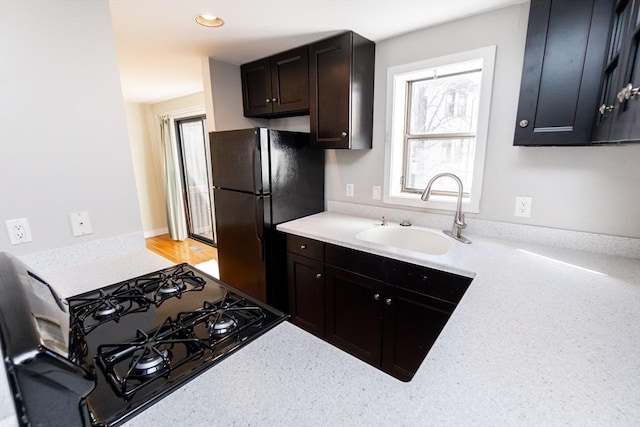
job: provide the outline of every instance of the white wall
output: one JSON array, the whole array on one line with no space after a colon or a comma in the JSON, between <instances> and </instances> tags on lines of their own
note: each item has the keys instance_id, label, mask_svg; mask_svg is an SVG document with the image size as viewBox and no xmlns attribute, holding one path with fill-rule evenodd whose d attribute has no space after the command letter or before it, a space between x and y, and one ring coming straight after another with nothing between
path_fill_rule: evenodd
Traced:
<instances>
[{"instance_id":1,"label":"white wall","mask_svg":"<svg viewBox=\"0 0 640 427\"><path fill-rule=\"evenodd\" d=\"M388 67L495 44L497 49L483 192L478 218L640 238L640 144L623 146L563 147L512 147L525 42L528 13L528 3L472 17L382 41L376 44L376 59L373 150L359 151L328 150L327 157L326 199L374 205L383 205L371 199L372 185L383 185L384 145L388 139L385 128L386 114L386 76ZM529 196L533 198L531 218L517 218L513 215L516 196ZM355 183L355 197L345 197L345 183Z\"/></svg>"},{"instance_id":2,"label":"white wall","mask_svg":"<svg viewBox=\"0 0 640 427\"><path fill-rule=\"evenodd\" d=\"M74 1L4 1L0 2L0 155L0 249L19 255L142 231L123 104L108 3L101 1L82 2ZM3 220L28 217L34 242L10 246ZM89 210L94 234L79 237L72 237L68 214L80 210Z\"/></svg>"},{"instance_id":3,"label":"white wall","mask_svg":"<svg viewBox=\"0 0 640 427\"><path fill-rule=\"evenodd\" d=\"M152 128L153 124L151 119L153 115L150 104L143 104L127 103L126 111L131 149L135 176L139 207L141 215L143 231L146 237L168 233L165 201L162 154L161 145Z\"/></svg>"},{"instance_id":4,"label":"white wall","mask_svg":"<svg viewBox=\"0 0 640 427\"><path fill-rule=\"evenodd\" d=\"M160 139L160 132L158 116L169 115L180 117L200 115L205 112L205 98L203 92L193 94L153 104L127 104L126 109L139 205L145 237L149 237L168 233L166 207L163 155Z\"/></svg>"},{"instance_id":5,"label":"white wall","mask_svg":"<svg viewBox=\"0 0 640 427\"><path fill-rule=\"evenodd\" d=\"M240 71L240 66L220 61L213 58L204 58L202 66L206 101L207 127L209 131L219 131L241 129L267 125L268 120L246 118L243 114L242 91Z\"/></svg>"}]
</instances>

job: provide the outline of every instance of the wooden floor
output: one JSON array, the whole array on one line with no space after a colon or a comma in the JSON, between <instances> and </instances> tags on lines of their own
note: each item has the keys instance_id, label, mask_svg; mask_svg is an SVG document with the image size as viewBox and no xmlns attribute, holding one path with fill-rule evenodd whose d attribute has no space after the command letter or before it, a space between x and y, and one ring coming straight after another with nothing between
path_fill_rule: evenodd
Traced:
<instances>
[{"instance_id":1,"label":"wooden floor","mask_svg":"<svg viewBox=\"0 0 640 427\"><path fill-rule=\"evenodd\" d=\"M217 259L217 249L214 247L189 238L183 241L173 241L168 234L146 238L146 248L175 263L181 263L186 262L193 265L214 259Z\"/></svg>"}]
</instances>

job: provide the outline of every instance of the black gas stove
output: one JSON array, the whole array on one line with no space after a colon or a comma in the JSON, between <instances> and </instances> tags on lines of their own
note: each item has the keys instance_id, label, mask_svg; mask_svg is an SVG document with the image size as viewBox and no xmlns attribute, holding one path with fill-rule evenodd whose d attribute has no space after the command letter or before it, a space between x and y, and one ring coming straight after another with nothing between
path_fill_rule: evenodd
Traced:
<instances>
[{"instance_id":1,"label":"black gas stove","mask_svg":"<svg viewBox=\"0 0 640 427\"><path fill-rule=\"evenodd\" d=\"M50 286L13 257L0 253L0 322L5 363L15 397L17 412L22 423L36 425L55 421L61 425L117 425L134 415L284 320L288 317L185 263L75 296L64 301L57 296Z\"/></svg>"}]
</instances>

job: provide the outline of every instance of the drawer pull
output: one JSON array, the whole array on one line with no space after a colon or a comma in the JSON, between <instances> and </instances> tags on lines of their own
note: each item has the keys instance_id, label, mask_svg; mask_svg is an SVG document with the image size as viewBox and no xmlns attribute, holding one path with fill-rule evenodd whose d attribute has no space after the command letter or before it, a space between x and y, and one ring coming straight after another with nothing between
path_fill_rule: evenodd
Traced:
<instances>
[{"instance_id":1,"label":"drawer pull","mask_svg":"<svg viewBox=\"0 0 640 427\"><path fill-rule=\"evenodd\" d=\"M301 245L300 248L302 250L306 249L308 247L305 245Z\"/></svg>"},{"instance_id":2,"label":"drawer pull","mask_svg":"<svg viewBox=\"0 0 640 427\"><path fill-rule=\"evenodd\" d=\"M380 299L380 295L379 293L375 293L373 297L375 301L379 301Z\"/></svg>"},{"instance_id":3,"label":"drawer pull","mask_svg":"<svg viewBox=\"0 0 640 427\"><path fill-rule=\"evenodd\" d=\"M316 274L316 278L319 279L323 278L322 277L322 275L323 274L320 273Z\"/></svg>"}]
</instances>

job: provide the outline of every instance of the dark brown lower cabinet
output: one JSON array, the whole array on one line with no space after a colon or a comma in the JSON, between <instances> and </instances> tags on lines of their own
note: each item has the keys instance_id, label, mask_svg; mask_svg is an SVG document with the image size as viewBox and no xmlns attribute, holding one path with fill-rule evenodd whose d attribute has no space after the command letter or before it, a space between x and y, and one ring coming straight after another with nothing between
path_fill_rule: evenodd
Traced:
<instances>
[{"instance_id":1,"label":"dark brown lower cabinet","mask_svg":"<svg viewBox=\"0 0 640 427\"><path fill-rule=\"evenodd\" d=\"M362 252L295 236L287 235L287 252L291 321L295 324L375 367L403 381L410 381L428 353L470 284L471 279Z\"/></svg>"},{"instance_id":2,"label":"dark brown lower cabinet","mask_svg":"<svg viewBox=\"0 0 640 427\"><path fill-rule=\"evenodd\" d=\"M330 266L325 266L326 278L325 282L327 298L326 338L329 342L366 362L379 368L381 362L382 312L382 304L381 297L383 282L366 276Z\"/></svg>"},{"instance_id":3,"label":"dark brown lower cabinet","mask_svg":"<svg viewBox=\"0 0 640 427\"><path fill-rule=\"evenodd\" d=\"M322 262L317 260L307 258L296 254L288 253L287 255L289 290L290 312L292 322L311 333L320 337L324 337L325 321L325 303L324 266Z\"/></svg>"},{"instance_id":4,"label":"dark brown lower cabinet","mask_svg":"<svg viewBox=\"0 0 640 427\"><path fill-rule=\"evenodd\" d=\"M453 312L455 305L441 300L402 289L386 285L384 295L385 299L382 356L382 369L391 375L404 381L410 381L431 348Z\"/></svg>"}]
</instances>

